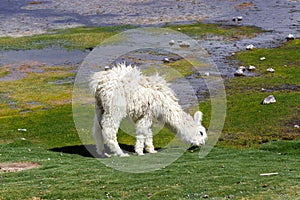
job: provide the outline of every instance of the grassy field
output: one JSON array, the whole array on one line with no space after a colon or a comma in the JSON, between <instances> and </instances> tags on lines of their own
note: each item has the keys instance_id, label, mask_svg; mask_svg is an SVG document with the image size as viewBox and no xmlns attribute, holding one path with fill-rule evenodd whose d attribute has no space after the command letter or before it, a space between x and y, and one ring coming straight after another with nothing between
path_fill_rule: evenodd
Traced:
<instances>
[{"instance_id":1,"label":"grassy field","mask_svg":"<svg viewBox=\"0 0 300 200\"><path fill-rule=\"evenodd\" d=\"M285 199L293 200L299 198L299 141L291 141L275 142L263 145L258 149L249 149L241 150L217 147L204 159L199 159L196 152L187 152L173 164L161 170L143 174L135 174L122 172L106 167L96 159L75 154L61 153L50 151L28 141L14 141L16 142L0 146L1 154L1 161L28 161L40 163L42 168L14 173L0 173L1 187L0 199L7 199L175 199L202 199L206 195L211 199ZM279 175L269 176L260 176L261 173L269 173L274 171Z\"/></svg>"},{"instance_id":2,"label":"grassy field","mask_svg":"<svg viewBox=\"0 0 300 200\"><path fill-rule=\"evenodd\" d=\"M134 28L134 26L126 25L121 26L107 27L91 27L93 28L85 27L75 28L59 30L55 30L48 33L44 34L14 38L12 37L0 37L0 49L5 50L19 50L36 49L40 49L48 47L60 47L65 48L70 50L74 49L78 49L82 50L95 46L99 44L104 40L122 31L129 29Z\"/></svg>"},{"instance_id":3,"label":"grassy field","mask_svg":"<svg viewBox=\"0 0 300 200\"><path fill-rule=\"evenodd\" d=\"M255 72L258 75L254 77L239 77L228 80L226 84L227 100L228 109L227 116L222 139L226 144L230 144L246 146L250 146L259 144L274 140L282 139L289 140L300 138L300 130L293 126L298 125L300 121L300 81L299 77L300 71L300 40L296 40L287 43L279 48L273 49L259 49L252 51L246 51L237 53L234 58L240 61L241 65L248 66L253 64L257 68ZM269 95L274 95L277 101L276 103L268 105L260 105L261 101ZM275 69L274 74L266 71L271 67ZM267 57L265 61L260 61L261 56Z\"/></svg>"},{"instance_id":4,"label":"grassy field","mask_svg":"<svg viewBox=\"0 0 300 200\"><path fill-rule=\"evenodd\" d=\"M300 102L299 87L300 40L288 42L280 48L238 52L233 58L238 60L243 66L253 65L257 67L255 77L238 77L226 81L227 103L228 110L224 130L216 147L203 160L198 157L199 149L188 150L177 160L169 166L157 171L139 174L121 172L108 167L93 157L86 151L79 138L73 122L71 100L72 84L68 82L61 84L51 84L75 76L62 66L51 67L41 66L42 73L31 72L31 65L20 69L28 75L21 80L0 82L0 162L16 162L27 161L41 164L40 168L13 173L0 173L0 199L201 199L207 197L211 199L299 199L300 193L300 131L293 126L299 123ZM126 26L114 28L81 28L59 31L45 35L40 35L15 39L11 38L0 38L1 49L27 49L42 48L57 45L70 49L84 49L97 44L104 38L131 27ZM181 26L183 32L199 39L217 35L231 40L235 40L236 31L241 37L251 37L262 31L252 27L225 27L217 25L198 24ZM156 147L162 147L173 136L167 129L163 129L161 133L155 136L154 141ZM126 145L133 145L135 139L119 132L119 142ZM200 106L206 116L204 124L209 125L210 103L205 102ZM270 94L274 95L278 102L270 105L260 105L261 101ZM1 66L0 71L1 78L12 72L9 67ZM270 173L275 171L279 175L267 176L260 176L261 173ZM266 72L267 67L273 67L276 71L271 74ZM265 61L258 60L263 56L267 57ZM27 131L17 131L25 127ZM266 91L260 89L265 87Z\"/></svg>"}]
</instances>

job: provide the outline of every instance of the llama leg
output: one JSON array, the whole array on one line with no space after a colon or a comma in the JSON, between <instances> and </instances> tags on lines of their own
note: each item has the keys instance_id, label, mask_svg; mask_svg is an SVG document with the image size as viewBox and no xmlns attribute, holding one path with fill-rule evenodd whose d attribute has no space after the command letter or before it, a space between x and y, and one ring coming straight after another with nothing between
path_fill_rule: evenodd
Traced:
<instances>
[{"instance_id":1,"label":"llama leg","mask_svg":"<svg viewBox=\"0 0 300 200\"><path fill-rule=\"evenodd\" d=\"M145 119L143 118L139 120L136 123L136 136L135 151L137 154L138 155L144 155L143 150L144 150L145 138L144 131L145 133Z\"/></svg>"},{"instance_id":2,"label":"llama leg","mask_svg":"<svg viewBox=\"0 0 300 200\"><path fill-rule=\"evenodd\" d=\"M157 153L157 152L154 148L153 142L153 138L151 128L149 133L151 133L151 136L150 134L146 136L145 143L145 148L147 152L152 153Z\"/></svg>"},{"instance_id":3,"label":"llama leg","mask_svg":"<svg viewBox=\"0 0 300 200\"><path fill-rule=\"evenodd\" d=\"M115 122L117 121L112 118L104 115L102 119L102 124L103 130L102 134L103 136L104 142L110 149L113 154L114 152L114 154L122 157L129 156L129 155L123 152L118 143L117 138L117 133L119 128L120 122L121 121Z\"/></svg>"},{"instance_id":4,"label":"llama leg","mask_svg":"<svg viewBox=\"0 0 300 200\"><path fill-rule=\"evenodd\" d=\"M105 149L103 137L102 130L101 126L100 126L102 118L103 110L103 109L96 104L95 110L96 112L94 119L93 133L94 139L96 143L97 153L102 157L111 157L106 153Z\"/></svg>"},{"instance_id":5,"label":"llama leg","mask_svg":"<svg viewBox=\"0 0 300 200\"><path fill-rule=\"evenodd\" d=\"M102 131L98 120L97 115L96 114L94 118L93 135L96 143L97 153L102 157L109 157L109 155L105 153L105 149L103 141Z\"/></svg>"},{"instance_id":6,"label":"llama leg","mask_svg":"<svg viewBox=\"0 0 300 200\"><path fill-rule=\"evenodd\" d=\"M135 150L138 155L143 155L143 150L145 145L145 147L146 151L150 153L156 153L156 151L154 149L152 137L152 130L151 132L152 120L147 116L146 116L141 119L137 121L136 126L136 141Z\"/></svg>"},{"instance_id":7,"label":"llama leg","mask_svg":"<svg viewBox=\"0 0 300 200\"><path fill-rule=\"evenodd\" d=\"M135 152L139 155L144 155L143 150L144 149L145 137L144 135L137 135L136 138L135 148Z\"/></svg>"}]
</instances>

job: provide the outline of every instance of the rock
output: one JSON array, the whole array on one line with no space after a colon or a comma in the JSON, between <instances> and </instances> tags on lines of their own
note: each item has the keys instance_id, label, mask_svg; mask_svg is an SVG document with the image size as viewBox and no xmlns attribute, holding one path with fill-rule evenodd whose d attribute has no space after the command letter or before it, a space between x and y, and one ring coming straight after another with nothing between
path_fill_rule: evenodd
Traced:
<instances>
[{"instance_id":1,"label":"rock","mask_svg":"<svg viewBox=\"0 0 300 200\"><path fill-rule=\"evenodd\" d=\"M276 101L275 97L273 95L269 95L269 96L265 98L262 102L262 104L269 104L277 102Z\"/></svg>"},{"instance_id":2,"label":"rock","mask_svg":"<svg viewBox=\"0 0 300 200\"><path fill-rule=\"evenodd\" d=\"M183 48L187 48L190 47L190 43L186 42L187 41L183 41L179 43L179 46Z\"/></svg>"},{"instance_id":3,"label":"rock","mask_svg":"<svg viewBox=\"0 0 300 200\"><path fill-rule=\"evenodd\" d=\"M239 68L239 69L236 70L234 74L236 76L245 76L244 71L244 70Z\"/></svg>"},{"instance_id":4,"label":"rock","mask_svg":"<svg viewBox=\"0 0 300 200\"><path fill-rule=\"evenodd\" d=\"M169 42L169 46L170 44L171 46L175 44L175 41L174 40L170 40Z\"/></svg>"},{"instance_id":5,"label":"rock","mask_svg":"<svg viewBox=\"0 0 300 200\"><path fill-rule=\"evenodd\" d=\"M266 60L266 58L265 57L261 57L260 60L261 61Z\"/></svg>"},{"instance_id":6,"label":"rock","mask_svg":"<svg viewBox=\"0 0 300 200\"><path fill-rule=\"evenodd\" d=\"M268 68L267 71L268 72L274 73L276 71L272 68Z\"/></svg>"},{"instance_id":7,"label":"rock","mask_svg":"<svg viewBox=\"0 0 300 200\"><path fill-rule=\"evenodd\" d=\"M177 28L178 31L181 31L181 28Z\"/></svg>"},{"instance_id":8,"label":"rock","mask_svg":"<svg viewBox=\"0 0 300 200\"><path fill-rule=\"evenodd\" d=\"M244 66L240 66L239 69L243 71L246 71L246 67Z\"/></svg>"},{"instance_id":9,"label":"rock","mask_svg":"<svg viewBox=\"0 0 300 200\"><path fill-rule=\"evenodd\" d=\"M294 40L295 38L293 34L289 34L286 38L288 42L290 40Z\"/></svg>"},{"instance_id":10,"label":"rock","mask_svg":"<svg viewBox=\"0 0 300 200\"><path fill-rule=\"evenodd\" d=\"M251 44L246 46L246 50L252 50L256 47L255 46Z\"/></svg>"},{"instance_id":11,"label":"rock","mask_svg":"<svg viewBox=\"0 0 300 200\"><path fill-rule=\"evenodd\" d=\"M104 67L105 71L110 70L112 68L110 66L106 66Z\"/></svg>"},{"instance_id":12,"label":"rock","mask_svg":"<svg viewBox=\"0 0 300 200\"><path fill-rule=\"evenodd\" d=\"M249 72L250 71L252 71L256 69L256 67L251 65L248 67Z\"/></svg>"},{"instance_id":13,"label":"rock","mask_svg":"<svg viewBox=\"0 0 300 200\"><path fill-rule=\"evenodd\" d=\"M234 17L233 16L232 21L236 22L240 22L244 19L243 18L242 16L237 16L239 17Z\"/></svg>"},{"instance_id":14,"label":"rock","mask_svg":"<svg viewBox=\"0 0 300 200\"><path fill-rule=\"evenodd\" d=\"M300 126L296 124L295 126L294 124L294 128L298 128L296 129L300 128Z\"/></svg>"},{"instance_id":15,"label":"rock","mask_svg":"<svg viewBox=\"0 0 300 200\"><path fill-rule=\"evenodd\" d=\"M204 75L206 76L210 76L210 73L209 72L205 72Z\"/></svg>"},{"instance_id":16,"label":"rock","mask_svg":"<svg viewBox=\"0 0 300 200\"><path fill-rule=\"evenodd\" d=\"M171 61L167 58L164 58L163 61L165 63L169 63Z\"/></svg>"}]
</instances>

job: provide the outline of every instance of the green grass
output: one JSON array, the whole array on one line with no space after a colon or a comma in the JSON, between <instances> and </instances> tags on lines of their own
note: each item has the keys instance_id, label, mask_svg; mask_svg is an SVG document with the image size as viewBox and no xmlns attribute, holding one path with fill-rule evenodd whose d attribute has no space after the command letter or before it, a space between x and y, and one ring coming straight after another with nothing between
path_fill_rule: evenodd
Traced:
<instances>
[{"instance_id":1,"label":"green grass","mask_svg":"<svg viewBox=\"0 0 300 200\"><path fill-rule=\"evenodd\" d=\"M219 36L219 40L231 41L232 40L239 40L245 38L250 38L255 36L260 33L264 32L263 30L257 27L251 26L241 26L231 25L213 24L195 23L197 24L179 25L166 25L167 28L170 28L174 30L178 30L178 28L180 28L182 33L186 34L196 39L217 39Z\"/></svg>"},{"instance_id":2,"label":"green grass","mask_svg":"<svg viewBox=\"0 0 300 200\"><path fill-rule=\"evenodd\" d=\"M99 45L103 41L108 38L116 34L126 30L139 27L128 25L122 25L118 26L96 27L83 27L58 30L51 31L46 34L40 34L31 36L19 37L16 38L12 37L0 37L0 50L17 50L38 49L56 47L60 47L65 48L70 50L75 49L85 50L85 48L93 47ZM197 23L198 24L187 25L183 25L177 26L169 25L163 26L165 27L177 30L178 27L182 28L182 32L190 36L196 37L196 39L207 39L207 37L216 36L220 36L225 37L221 39L231 40L240 39L246 37L252 37L263 31L255 27L247 26L227 26L211 24L207 24Z\"/></svg>"},{"instance_id":3,"label":"green grass","mask_svg":"<svg viewBox=\"0 0 300 200\"><path fill-rule=\"evenodd\" d=\"M287 43L281 47L273 49L259 49L252 51L245 51L237 53L234 59L238 59L242 65L248 66L253 65L257 67L257 76L253 77L239 77L231 79L226 82L227 102L228 107L226 121L221 141L226 145L251 146L255 146L259 144L274 140L284 139L289 140L300 138L300 133L299 129L294 128L294 124L299 124L300 120L300 109L299 105L300 99L300 81L299 77L300 71L300 40L296 40ZM272 94L277 99L276 103L268 105L260 105L261 101L266 97ZM275 73L267 73L266 69L273 66ZM267 58L264 62L258 59L263 56ZM268 91L262 91L261 88L264 88Z\"/></svg>"},{"instance_id":4,"label":"green grass","mask_svg":"<svg viewBox=\"0 0 300 200\"><path fill-rule=\"evenodd\" d=\"M50 47L60 47L65 48L70 50L74 49L78 49L83 50L87 48L96 46L106 39L122 31L129 29L134 28L134 26L124 25L123 26L103 27L92 27L94 28L84 27L67 29L52 31L46 34L41 34L32 36L20 37L16 38L10 37L0 37L0 49L5 50L19 50L36 49L40 49Z\"/></svg>"},{"instance_id":5,"label":"green grass","mask_svg":"<svg viewBox=\"0 0 300 200\"><path fill-rule=\"evenodd\" d=\"M0 118L1 124L1 136L0 143L7 143L24 138L42 146L45 148L52 148L57 147L77 145L81 144L75 128L74 122L72 118L72 110L71 105L65 105L52 108L48 110L37 111L13 116L5 117ZM18 129L27 129L27 132L18 131Z\"/></svg>"},{"instance_id":6,"label":"green grass","mask_svg":"<svg viewBox=\"0 0 300 200\"><path fill-rule=\"evenodd\" d=\"M162 199L201 199L206 195L211 199L289 199L293 200L299 198L300 184L299 164L300 144L299 129L295 129L292 125L299 123L300 103L299 86L299 39L287 43L280 48L238 52L234 58L239 60L242 65L257 65L257 77L244 77L234 78L226 81L227 103L227 114L224 130L216 147L203 160L198 157L199 149L185 152L181 157L169 166L157 171L141 174L134 174L122 172L107 167L101 162L87 155L78 136L72 116L71 96L72 84L50 84L75 75L60 66L53 67L41 66L43 73L31 73L30 67L22 69L28 76L16 81L0 81L0 162L29 161L41 164L41 168L13 173L0 173L0 199L108 199ZM70 49L83 48L96 45L103 39L119 32L125 27L118 28L93 28L89 29L81 28L59 31L45 35L40 35L15 39L11 38L0 38L1 49L20 49L43 48L55 45ZM180 25L183 32L201 39L210 34L226 34L212 25ZM163 148L174 136L165 128L154 137L154 146ZM228 27L228 38L234 39L234 34L239 34L243 37L252 37L246 27ZM205 115L203 124L208 127L210 119L210 102L206 101L199 106ZM120 131L118 137L121 144L133 146L134 138ZM269 94L273 94L278 101L274 104L261 106L260 102ZM11 73L10 68L0 67L0 77ZM64 147L71 148L74 154L50 150L58 147L64 152ZM278 175L263 177L260 173L278 172ZM276 71L272 75L265 72L268 67L273 67ZM244 30L244 34L235 33L234 29ZM262 86L273 92L261 92ZM258 61L261 56L267 57L266 61ZM18 131L18 128L27 128L26 132ZM182 63L178 62L174 66L179 68ZM9 105L9 102L15 102L16 107ZM155 159L155 155L146 155L151 156ZM205 29L205 33L199 31ZM20 138L26 138L25 142ZM110 158L107 162L114 160Z\"/></svg>"},{"instance_id":7,"label":"green grass","mask_svg":"<svg viewBox=\"0 0 300 200\"><path fill-rule=\"evenodd\" d=\"M0 173L0 199L107 199L107 195L113 199L199 199L208 194L209 199L247 199L251 200L270 199L289 199L293 200L298 198L300 189L299 180L299 165L300 141L286 141L269 143L256 150L237 150L225 148L214 148L210 154L202 160L198 158L197 152L187 152L173 164L161 170L142 174L134 174L117 171L107 167L96 159L75 154L52 152L28 141L16 141L12 144L0 145L1 156L0 161L4 162L23 161L29 161L41 164L41 168L14 173ZM278 175L266 177L260 176L260 173L278 172Z\"/></svg>"},{"instance_id":8,"label":"green grass","mask_svg":"<svg viewBox=\"0 0 300 200\"><path fill-rule=\"evenodd\" d=\"M55 81L63 80L69 78L75 77L75 74L69 72L70 69L58 66L54 67L44 66L40 66L39 69L43 72L32 72L31 66L29 65L25 67L20 66L18 70L24 73L25 77L18 80L12 81L0 81L0 94L2 94L3 98L0 98L0 117L11 116L19 115L20 112L25 111L32 111L36 110L47 109L52 106L63 105L71 102L71 94L73 86L71 83L59 84L55 84ZM11 69L7 67L1 67L0 71L6 71L7 74L11 73ZM14 102L16 106L12 107L9 103Z\"/></svg>"},{"instance_id":9,"label":"green grass","mask_svg":"<svg viewBox=\"0 0 300 200\"><path fill-rule=\"evenodd\" d=\"M181 59L176 61L168 63L164 63L163 65L159 66L152 67L147 69L143 71L143 74L148 75L153 75L158 73L161 76L167 81L170 82L175 80L176 82L176 79L181 78L187 77L195 73L197 71L196 70L192 64L188 61L185 59Z\"/></svg>"}]
</instances>

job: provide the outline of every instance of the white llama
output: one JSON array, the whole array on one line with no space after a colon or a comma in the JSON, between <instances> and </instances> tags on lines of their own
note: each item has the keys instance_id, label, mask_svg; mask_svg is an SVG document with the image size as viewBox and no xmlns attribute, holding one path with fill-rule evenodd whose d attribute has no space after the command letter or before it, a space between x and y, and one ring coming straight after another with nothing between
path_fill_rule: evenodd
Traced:
<instances>
[{"instance_id":1,"label":"white llama","mask_svg":"<svg viewBox=\"0 0 300 200\"><path fill-rule=\"evenodd\" d=\"M194 114L194 118L183 111L173 91L169 88L167 83L164 79L157 75L153 76L144 76L136 67L128 66L124 64L118 64L110 70L94 73L91 79L90 86L96 101L96 113L94 121L93 135L95 140L98 154L105 157L109 156L105 150L104 143L108 147L111 153L120 156L129 156L121 150L117 141L117 133L122 119L127 116L131 117L136 124L136 135L135 152L139 155L143 155L144 146L147 152L152 153L156 153L153 143L151 127L153 118L161 119L176 131L180 138L186 143L197 146L204 145L207 138L206 129L201 125L202 119L202 114L199 110Z\"/></svg>"}]
</instances>

